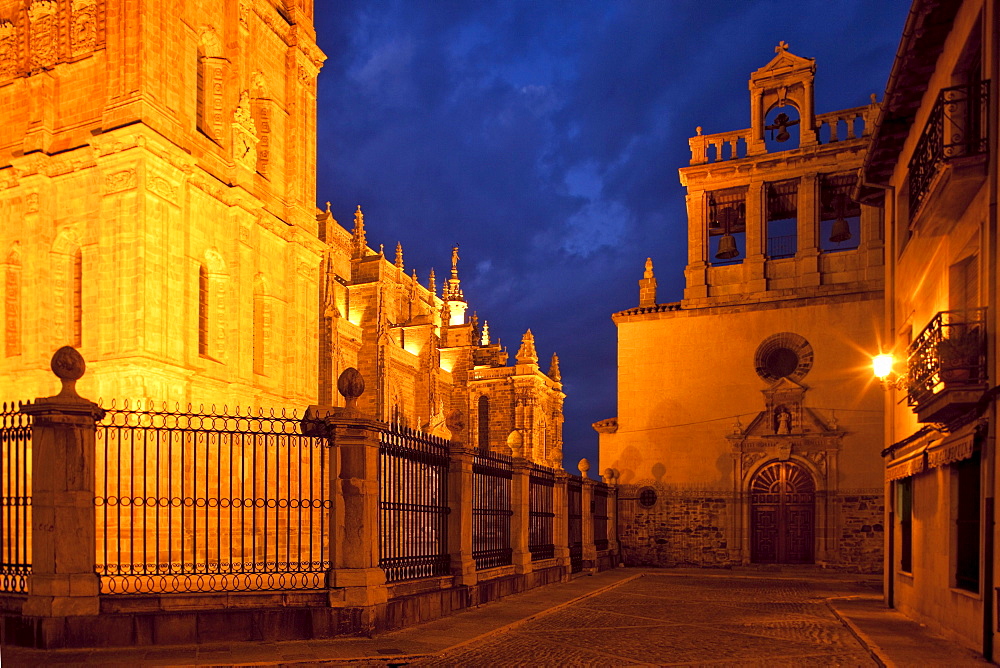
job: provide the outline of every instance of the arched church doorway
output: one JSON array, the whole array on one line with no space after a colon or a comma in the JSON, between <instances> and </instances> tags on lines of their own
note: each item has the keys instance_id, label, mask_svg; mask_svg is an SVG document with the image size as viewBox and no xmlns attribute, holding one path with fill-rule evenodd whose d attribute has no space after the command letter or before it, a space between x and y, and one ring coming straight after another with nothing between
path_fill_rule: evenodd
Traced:
<instances>
[{"instance_id":1,"label":"arched church doorway","mask_svg":"<svg viewBox=\"0 0 1000 668\"><path fill-rule=\"evenodd\" d=\"M752 563L776 563L801 564L814 563L815 510L815 484L811 475L805 468L792 461L767 463L754 477L750 485L751 559Z\"/></svg>"}]
</instances>

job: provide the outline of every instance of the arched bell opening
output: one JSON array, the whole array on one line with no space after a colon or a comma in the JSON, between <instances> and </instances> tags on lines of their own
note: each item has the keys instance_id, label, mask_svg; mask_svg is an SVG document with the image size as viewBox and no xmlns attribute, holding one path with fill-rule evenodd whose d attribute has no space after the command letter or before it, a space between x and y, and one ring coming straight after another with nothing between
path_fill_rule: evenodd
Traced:
<instances>
[{"instance_id":1,"label":"arched bell opening","mask_svg":"<svg viewBox=\"0 0 1000 668\"><path fill-rule=\"evenodd\" d=\"M776 105L769 109L765 115L764 134L764 139L767 152L770 153L800 148L800 127L801 123L800 112L794 104L789 102L783 105Z\"/></svg>"},{"instance_id":2,"label":"arched bell opening","mask_svg":"<svg viewBox=\"0 0 1000 668\"><path fill-rule=\"evenodd\" d=\"M816 528L816 486L815 479L807 468L793 461L773 461L763 465L751 479L749 484L750 544L750 559L752 563L773 564L810 564L815 562Z\"/></svg>"}]
</instances>

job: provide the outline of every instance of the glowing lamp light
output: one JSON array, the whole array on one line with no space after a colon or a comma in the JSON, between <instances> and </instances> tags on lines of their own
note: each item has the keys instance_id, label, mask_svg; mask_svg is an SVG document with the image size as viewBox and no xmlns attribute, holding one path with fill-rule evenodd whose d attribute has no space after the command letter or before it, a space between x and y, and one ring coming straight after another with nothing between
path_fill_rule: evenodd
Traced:
<instances>
[{"instance_id":1,"label":"glowing lamp light","mask_svg":"<svg viewBox=\"0 0 1000 668\"><path fill-rule=\"evenodd\" d=\"M887 379L893 371L894 359L891 354L883 353L873 357L872 364L875 377L881 380Z\"/></svg>"}]
</instances>

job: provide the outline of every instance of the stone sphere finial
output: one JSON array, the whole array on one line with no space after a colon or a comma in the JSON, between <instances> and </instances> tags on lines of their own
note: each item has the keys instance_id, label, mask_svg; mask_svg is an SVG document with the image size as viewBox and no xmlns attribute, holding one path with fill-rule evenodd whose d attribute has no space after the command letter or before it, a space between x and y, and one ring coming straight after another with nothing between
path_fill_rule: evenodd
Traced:
<instances>
[{"instance_id":1,"label":"stone sphere finial","mask_svg":"<svg viewBox=\"0 0 1000 668\"><path fill-rule=\"evenodd\" d=\"M340 374L337 384L338 392L346 399L346 409L356 409L357 399L365 392L365 383L363 378L359 371L353 367L349 367Z\"/></svg>"},{"instance_id":2,"label":"stone sphere finial","mask_svg":"<svg viewBox=\"0 0 1000 668\"><path fill-rule=\"evenodd\" d=\"M53 372L62 382L62 388L58 396L66 398L80 398L75 387L77 381L85 374L86 366L85 360L77 350L70 346L63 346L54 353L49 366Z\"/></svg>"},{"instance_id":3,"label":"stone sphere finial","mask_svg":"<svg viewBox=\"0 0 1000 668\"><path fill-rule=\"evenodd\" d=\"M587 478L587 474L591 467L589 460L583 457L578 464L578 468L583 478Z\"/></svg>"},{"instance_id":4,"label":"stone sphere finial","mask_svg":"<svg viewBox=\"0 0 1000 668\"><path fill-rule=\"evenodd\" d=\"M463 412L459 409L455 409L446 416L445 423L452 435L452 439L455 440L465 428L465 420Z\"/></svg>"}]
</instances>

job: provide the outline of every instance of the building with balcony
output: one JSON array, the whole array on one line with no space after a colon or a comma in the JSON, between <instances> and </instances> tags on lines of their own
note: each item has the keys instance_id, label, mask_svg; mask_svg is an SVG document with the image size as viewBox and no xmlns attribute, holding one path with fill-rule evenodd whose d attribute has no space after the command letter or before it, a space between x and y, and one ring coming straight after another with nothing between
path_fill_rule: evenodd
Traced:
<instances>
[{"instance_id":1,"label":"building with balcony","mask_svg":"<svg viewBox=\"0 0 1000 668\"><path fill-rule=\"evenodd\" d=\"M691 137L691 163L679 170L681 182L687 189L688 258L683 300L659 304L652 261L647 261L637 307L613 314L618 331L618 415L598 423L601 470L611 469L621 485L619 527L625 563L720 565L752 563L815 563L868 571L881 569L883 530L880 450L883 408L880 388L871 382L867 352L882 328L883 248L880 210L850 200L878 107L876 102L828 113L816 113L813 101L815 61L792 54L782 42L771 61L750 75L750 128Z\"/></svg>"},{"instance_id":2,"label":"building with balcony","mask_svg":"<svg viewBox=\"0 0 1000 668\"><path fill-rule=\"evenodd\" d=\"M996 84L1000 59L1000 4L989 0L954 2L916 0L911 7L856 194L861 202L883 206L886 224L886 315L878 372L885 388L886 558L885 562L887 603L931 628L982 652L988 658L995 656L997 613L994 501L996 493L996 394L997 271L998 125Z\"/></svg>"}]
</instances>

